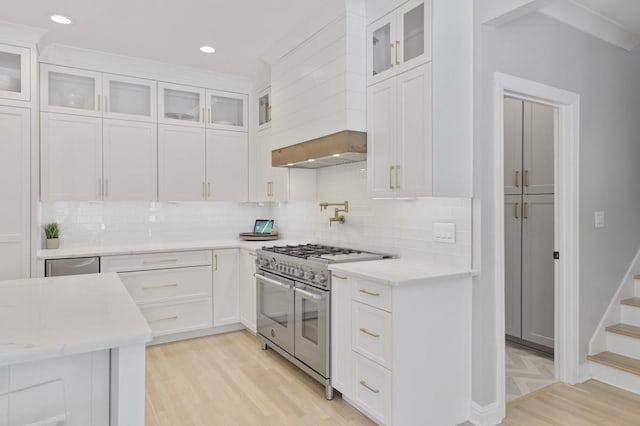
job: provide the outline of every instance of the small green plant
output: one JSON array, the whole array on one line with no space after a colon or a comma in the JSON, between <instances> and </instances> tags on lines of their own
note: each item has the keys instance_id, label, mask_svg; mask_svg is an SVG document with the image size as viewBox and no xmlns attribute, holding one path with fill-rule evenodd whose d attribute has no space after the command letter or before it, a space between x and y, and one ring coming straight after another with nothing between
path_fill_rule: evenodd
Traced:
<instances>
[{"instance_id":1,"label":"small green plant","mask_svg":"<svg viewBox=\"0 0 640 426\"><path fill-rule=\"evenodd\" d=\"M55 239L59 238L60 233L60 229L58 223L54 222L46 224L43 225L43 229L45 233L47 239Z\"/></svg>"}]
</instances>

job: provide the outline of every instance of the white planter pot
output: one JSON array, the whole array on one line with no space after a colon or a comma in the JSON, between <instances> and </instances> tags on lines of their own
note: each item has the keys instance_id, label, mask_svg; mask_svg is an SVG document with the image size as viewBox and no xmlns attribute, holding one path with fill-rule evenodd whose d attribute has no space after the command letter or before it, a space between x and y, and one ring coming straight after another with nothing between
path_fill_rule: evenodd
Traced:
<instances>
[{"instance_id":1,"label":"white planter pot","mask_svg":"<svg viewBox=\"0 0 640 426\"><path fill-rule=\"evenodd\" d=\"M46 249L58 249L59 247L59 239L57 238L53 239L46 239Z\"/></svg>"}]
</instances>

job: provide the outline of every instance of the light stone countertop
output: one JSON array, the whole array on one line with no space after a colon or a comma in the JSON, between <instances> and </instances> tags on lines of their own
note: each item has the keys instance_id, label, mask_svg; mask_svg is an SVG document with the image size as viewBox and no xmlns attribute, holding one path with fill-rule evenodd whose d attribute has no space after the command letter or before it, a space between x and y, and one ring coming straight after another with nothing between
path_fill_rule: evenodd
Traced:
<instances>
[{"instance_id":1,"label":"light stone countertop","mask_svg":"<svg viewBox=\"0 0 640 426\"><path fill-rule=\"evenodd\" d=\"M212 240L142 244L98 245L83 247L63 247L54 250L40 249L37 252L37 259L49 259L83 257L94 256L123 255L177 251L210 250L232 248L238 248L252 250L256 250L265 246L296 244L302 244L298 241L279 239L280 240L260 241L222 240Z\"/></svg>"},{"instance_id":2,"label":"light stone countertop","mask_svg":"<svg viewBox=\"0 0 640 426\"><path fill-rule=\"evenodd\" d=\"M0 281L0 366L107 349L136 344L143 344L151 340L151 330L143 316L116 273L84 275Z\"/></svg>"},{"instance_id":3,"label":"light stone countertop","mask_svg":"<svg viewBox=\"0 0 640 426\"><path fill-rule=\"evenodd\" d=\"M469 277L476 275L477 273L469 269L431 264L430 263L407 259L385 259L373 261L345 263L329 265L329 269L338 274L343 273L352 276L374 281L393 286L399 286L423 283L431 281Z\"/></svg>"}]
</instances>

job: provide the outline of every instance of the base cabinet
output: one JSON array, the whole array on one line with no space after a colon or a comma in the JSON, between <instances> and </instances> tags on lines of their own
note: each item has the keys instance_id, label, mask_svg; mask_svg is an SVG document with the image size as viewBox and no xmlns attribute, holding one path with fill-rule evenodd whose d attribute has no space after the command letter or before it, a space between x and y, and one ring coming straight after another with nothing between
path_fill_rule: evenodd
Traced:
<instances>
[{"instance_id":1,"label":"base cabinet","mask_svg":"<svg viewBox=\"0 0 640 426\"><path fill-rule=\"evenodd\" d=\"M240 321L239 305L239 260L238 249L224 249L213 251L213 326L215 327L237 323Z\"/></svg>"},{"instance_id":2,"label":"base cabinet","mask_svg":"<svg viewBox=\"0 0 640 426\"><path fill-rule=\"evenodd\" d=\"M459 424L468 420L471 400L471 278L459 278L432 280L404 285L374 278L366 279L348 274L337 266L333 273L332 300L332 359L331 366L333 387L343 393L343 398L381 425L398 425L431 424L438 425Z\"/></svg>"},{"instance_id":3,"label":"base cabinet","mask_svg":"<svg viewBox=\"0 0 640 426\"><path fill-rule=\"evenodd\" d=\"M257 333L257 328L256 318L257 312L256 297L256 280L254 276L256 268L255 264L256 256L255 251L242 249L240 250L239 287L240 311L240 322L248 329L254 333Z\"/></svg>"}]
</instances>

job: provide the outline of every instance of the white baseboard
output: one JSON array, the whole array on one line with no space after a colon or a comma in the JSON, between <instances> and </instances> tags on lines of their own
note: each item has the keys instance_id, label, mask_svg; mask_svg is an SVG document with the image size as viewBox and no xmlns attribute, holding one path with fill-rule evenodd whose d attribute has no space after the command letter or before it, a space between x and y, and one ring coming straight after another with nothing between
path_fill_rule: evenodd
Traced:
<instances>
[{"instance_id":1,"label":"white baseboard","mask_svg":"<svg viewBox=\"0 0 640 426\"><path fill-rule=\"evenodd\" d=\"M237 331L245 329L243 325L239 323L233 324L199 330L174 334L156 337L147 345L150 346L189 339L210 336L225 333Z\"/></svg>"},{"instance_id":2,"label":"white baseboard","mask_svg":"<svg viewBox=\"0 0 640 426\"><path fill-rule=\"evenodd\" d=\"M638 380L638 376L617 369L593 362L591 367L593 374L592 379L620 388L636 394L640 394L640 381Z\"/></svg>"},{"instance_id":3,"label":"white baseboard","mask_svg":"<svg viewBox=\"0 0 640 426\"><path fill-rule=\"evenodd\" d=\"M469 421L475 425L480 426L490 426L497 425L501 423L503 419L503 415L499 411L497 402L496 402L483 406L472 401L471 406L471 413Z\"/></svg>"}]
</instances>

